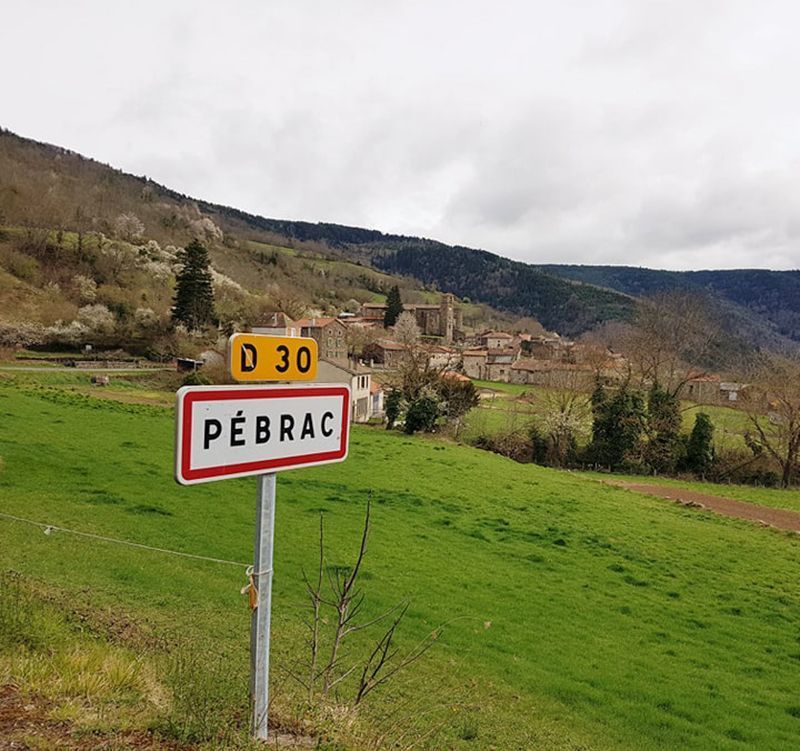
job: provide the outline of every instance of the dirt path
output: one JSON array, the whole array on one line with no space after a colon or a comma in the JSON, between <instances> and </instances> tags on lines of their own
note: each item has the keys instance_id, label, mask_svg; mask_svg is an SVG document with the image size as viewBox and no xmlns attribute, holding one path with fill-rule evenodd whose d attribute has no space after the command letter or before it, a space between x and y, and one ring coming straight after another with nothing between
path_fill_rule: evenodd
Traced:
<instances>
[{"instance_id":1,"label":"dirt path","mask_svg":"<svg viewBox=\"0 0 800 751\"><path fill-rule=\"evenodd\" d=\"M800 533L800 512L773 508L707 494L692 490L669 486L642 484L619 480L607 480L606 483L634 491L675 501L687 506L703 508L727 516L756 522L779 529Z\"/></svg>"}]
</instances>

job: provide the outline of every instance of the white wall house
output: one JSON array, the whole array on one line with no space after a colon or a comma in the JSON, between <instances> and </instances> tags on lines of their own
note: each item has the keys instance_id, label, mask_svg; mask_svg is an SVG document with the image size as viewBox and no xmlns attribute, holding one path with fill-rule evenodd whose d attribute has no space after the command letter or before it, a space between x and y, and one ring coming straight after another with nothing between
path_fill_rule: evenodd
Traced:
<instances>
[{"instance_id":1,"label":"white wall house","mask_svg":"<svg viewBox=\"0 0 800 751\"><path fill-rule=\"evenodd\" d=\"M373 399L371 395L371 369L360 364L336 362L323 358L319 359L316 382L325 383L342 383L350 386L352 403L351 408L351 422L367 422L373 414Z\"/></svg>"}]
</instances>

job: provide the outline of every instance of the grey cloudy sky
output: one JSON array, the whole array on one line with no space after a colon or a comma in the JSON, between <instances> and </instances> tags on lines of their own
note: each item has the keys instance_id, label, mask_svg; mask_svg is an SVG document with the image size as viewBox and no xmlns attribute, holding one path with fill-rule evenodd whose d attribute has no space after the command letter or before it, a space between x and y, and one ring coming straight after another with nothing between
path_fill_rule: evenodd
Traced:
<instances>
[{"instance_id":1,"label":"grey cloudy sky","mask_svg":"<svg viewBox=\"0 0 800 751\"><path fill-rule=\"evenodd\" d=\"M4 3L0 40L0 68L3 72L0 124L20 134L64 146L193 195L272 217L336 222L442 239L533 262L633 264L662 268L799 267L800 258L800 98L798 94L800 6L794 2L704 0L653 2L647 0L475 1L323 0L44 2Z\"/></svg>"}]
</instances>

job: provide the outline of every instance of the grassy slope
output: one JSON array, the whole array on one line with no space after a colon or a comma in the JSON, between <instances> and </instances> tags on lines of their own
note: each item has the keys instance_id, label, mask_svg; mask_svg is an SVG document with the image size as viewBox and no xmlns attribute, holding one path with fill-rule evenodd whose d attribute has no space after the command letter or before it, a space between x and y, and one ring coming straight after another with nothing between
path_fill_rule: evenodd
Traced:
<instances>
[{"instance_id":1,"label":"grassy slope","mask_svg":"<svg viewBox=\"0 0 800 751\"><path fill-rule=\"evenodd\" d=\"M403 641L408 645L440 623L451 621L440 644L411 685L419 691L444 674L448 683L430 702L469 700L476 705L476 739L459 741L458 718L438 743L467 748L786 749L800 742L800 710L795 693L799 651L797 639L799 595L794 576L800 560L796 539L738 522L685 509L578 478L461 447L440 445L387 432L355 429L350 460L344 465L284 474L280 479L275 594L277 660L288 659L303 603L301 567L313 568L317 510L325 510L334 562L345 563L356 539L363 503L372 489L376 504L367 586L376 608L408 596L413 602ZM180 489L171 482L172 418L165 410L103 403L55 391L0 388L1 437L0 507L1 511L167 547L247 562L251 555L254 482L247 480ZM193 632L230 657L232 670L245 676L248 616L237 590L243 581L240 570L36 532L24 526L1 522L0 566L21 571L69 592L90 591L93 604L127 611L163 630Z\"/></svg>"}]
</instances>

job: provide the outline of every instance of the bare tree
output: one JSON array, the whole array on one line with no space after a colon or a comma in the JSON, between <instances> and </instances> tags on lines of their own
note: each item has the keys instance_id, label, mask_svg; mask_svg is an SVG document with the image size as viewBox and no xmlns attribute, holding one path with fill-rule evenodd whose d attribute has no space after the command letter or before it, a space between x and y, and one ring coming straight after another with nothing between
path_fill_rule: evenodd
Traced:
<instances>
[{"instance_id":1,"label":"bare tree","mask_svg":"<svg viewBox=\"0 0 800 751\"><path fill-rule=\"evenodd\" d=\"M397 630L408 608L408 604L399 604L365 620L360 619L365 601L365 594L359 587L359 578L367 548L370 525L370 505L368 501L358 556L352 568L328 567L325 562L323 520L320 516L318 572L313 584L306 575L305 581L312 608L311 620L307 625L310 632L310 666L307 680L294 676L308 691L310 701L318 689L324 698L352 675L359 675L352 704L357 705L371 692L388 681L394 675L417 661L430 648L442 629L436 629L425 639L403 655L393 646ZM390 619L390 623L379 636L365 659L349 659L344 647L351 635L361 632ZM322 615L323 607L335 611L327 661L320 667L324 626L329 622Z\"/></svg>"},{"instance_id":2,"label":"bare tree","mask_svg":"<svg viewBox=\"0 0 800 751\"><path fill-rule=\"evenodd\" d=\"M789 487L797 473L800 456L800 359L796 356L770 354L763 356L760 363L754 371L751 385L745 389L743 400L752 430L745 436L749 443L756 451L764 451L776 461L781 470L781 487Z\"/></svg>"},{"instance_id":3,"label":"bare tree","mask_svg":"<svg viewBox=\"0 0 800 751\"><path fill-rule=\"evenodd\" d=\"M365 348L377 341L382 330L353 323L355 324L349 324L345 336L349 355L353 356L362 357Z\"/></svg>"},{"instance_id":4,"label":"bare tree","mask_svg":"<svg viewBox=\"0 0 800 751\"><path fill-rule=\"evenodd\" d=\"M638 305L632 328L625 344L625 349L639 377L644 381L664 389L673 395L677 395L696 370L695 368L708 352L717 330L707 304L702 294L690 291L673 291L659 293L643 300Z\"/></svg>"}]
</instances>

